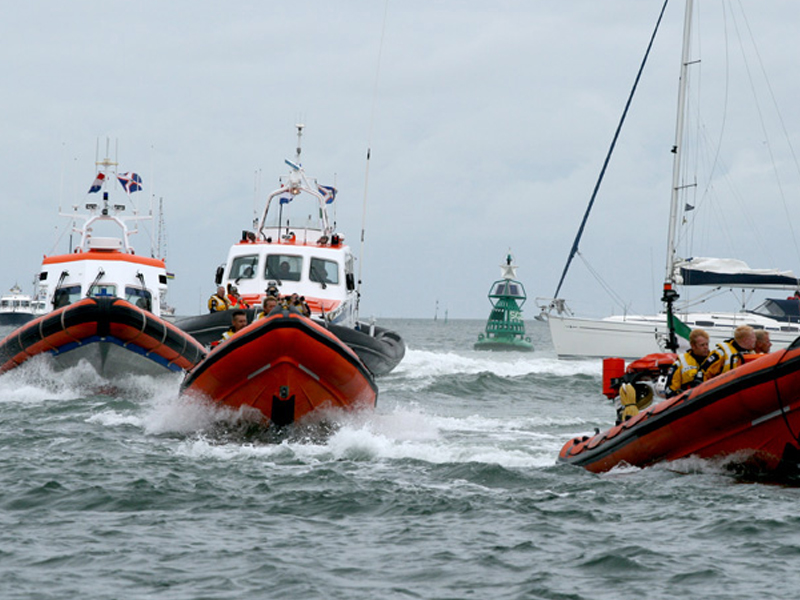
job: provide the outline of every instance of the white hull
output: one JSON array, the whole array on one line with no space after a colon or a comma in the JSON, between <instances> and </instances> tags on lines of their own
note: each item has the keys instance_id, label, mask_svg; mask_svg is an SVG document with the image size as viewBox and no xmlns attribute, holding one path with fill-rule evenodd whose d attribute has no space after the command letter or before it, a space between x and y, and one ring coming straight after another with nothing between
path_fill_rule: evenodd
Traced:
<instances>
[{"instance_id":1,"label":"white hull","mask_svg":"<svg viewBox=\"0 0 800 600\"><path fill-rule=\"evenodd\" d=\"M594 358L617 357L628 359L636 359L654 352L664 352L663 342L668 334L665 315L616 317L601 319L582 318L551 314L548 320L553 344L559 358ZM711 346L733 336L733 330L739 325L746 324L769 331L773 351L788 347L800 334L800 327L748 313L736 314L721 314L700 313L679 316L691 328L702 328L709 334ZM688 348L688 342L679 338L682 347Z\"/></svg>"}]
</instances>

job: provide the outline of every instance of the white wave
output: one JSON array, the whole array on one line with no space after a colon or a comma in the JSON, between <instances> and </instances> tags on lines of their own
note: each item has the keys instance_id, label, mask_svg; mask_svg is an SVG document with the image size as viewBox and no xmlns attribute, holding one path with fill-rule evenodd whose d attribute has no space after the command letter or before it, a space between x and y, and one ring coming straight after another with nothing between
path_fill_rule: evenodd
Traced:
<instances>
[{"instance_id":1,"label":"white wave","mask_svg":"<svg viewBox=\"0 0 800 600\"><path fill-rule=\"evenodd\" d=\"M518 430L511 435L501 422L485 422L481 426L479 418L458 419L451 417L439 417L414 409L382 413L363 411L352 413L329 413L328 417L336 421L334 430L325 441L284 441L279 444L257 444L213 443L203 435L183 441L176 450L180 453L197 458L212 458L218 460L236 460L256 457L261 460L307 464L343 460L378 464L385 461L408 459L435 464L481 463L498 465L509 468L533 468L552 466L564 440L560 435L529 431L523 436Z\"/></svg>"},{"instance_id":2,"label":"white wave","mask_svg":"<svg viewBox=\"0 0 800 600\"><path fill-rule=\"evenodd\" d=\"M492 353L467 352L463 353L447 352L437 352L422 350L408 350L403 360L389 377L392 378L400 376L414 379L430 379L445 375L490 372L502 377L516 377L531 374L544 374L567 377L579 374L594 376L601 376L602 364L599 360L564 361L552 357L538 357L534 354Z\"/></svg>"},{"instance_id":3,"label":"white wave","mask_svg":"<svg viewBox=\"0 0 800 600\"><path fill-rule=\"evenodd\" d=\"M68 370L55 370L49 355L42 354L30 359L18 367L0 376L0 402L25 403L38 403L55 400L69 400L85 396L88 390L98 388L108 384L88 363L83 362Z\"/></svg>"}]
</instances>

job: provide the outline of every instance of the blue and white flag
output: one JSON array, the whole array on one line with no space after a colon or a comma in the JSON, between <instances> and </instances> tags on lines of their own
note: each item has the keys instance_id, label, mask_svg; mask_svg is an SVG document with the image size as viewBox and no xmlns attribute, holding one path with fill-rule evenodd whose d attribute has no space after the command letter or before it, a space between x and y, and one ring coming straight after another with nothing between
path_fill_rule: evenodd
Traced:
<instances>
[{"instance_id":1,"label":"blue and white flag","mask_svg":"<svg viewBox=\"0 0 800 600\"><path fill-rule=\"evenodd\" d=\"M118 176L118 180L128 194L142 189L142 179L137 173L124 173L119 175Z\"/></svg>"},{"instance_id":2,"label":"blue and white flag","mask_svg":"<svg viewBox=\"0 0 800 600\"><path fill-rule=\"evenodd\" d=\"M88 193L95 193L99 191L102 187L103 183L105 179L105 175L102 173L98 173Z\"/></svg>"},{"instance_id":3,"label":"blue and white flag","mask_svg":"<svg viewBox=\"0 0 800 600\"><path fill-rule=\"evenodd\" d=\"M337 191L333 186L328 186L318 185L318 190L322 195L327 205L333 202L336 196Z\"/></svg>"},{"instance_id":4,"label":"blue and white flag","mask_svg":"<svg viewBox=\"0 0 800 600\"><path fill-rule=\"evenodd\" d=\"M293 199L293 196L290 194L286 195L279 196L279 200L280 204L286 204L290 203Z\"/></svg>"}]
</instances>

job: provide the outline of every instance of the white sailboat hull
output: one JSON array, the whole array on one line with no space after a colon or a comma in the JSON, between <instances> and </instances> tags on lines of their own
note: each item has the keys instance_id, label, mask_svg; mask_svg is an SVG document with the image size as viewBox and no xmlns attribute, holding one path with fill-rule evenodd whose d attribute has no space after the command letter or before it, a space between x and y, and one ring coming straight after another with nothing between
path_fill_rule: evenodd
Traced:
<instances>
[{"instance_id":1,"label":"white sailboat hull","mask_svg":"<svg viewBox=\"0 0 800 600\"><path fill-rule=\"evenodd\" d=\"M593 358L616 357L628 359L636 359L654 352L664 352L663 342L668 334L665 315L610 317L599 319L584 318L551 314L548 321L554 347L559 358ZM711 347L721 341L732 338L735 327L744 324L769 331L773 351L788 347L800 334L800 327L796 324L789 324L750 313L694 313L686 315L680 315L680 319L691 328L702 328L709 334ZM688 341L679 339L683 349L688 349Z\"/></svg>"}]
</instances>

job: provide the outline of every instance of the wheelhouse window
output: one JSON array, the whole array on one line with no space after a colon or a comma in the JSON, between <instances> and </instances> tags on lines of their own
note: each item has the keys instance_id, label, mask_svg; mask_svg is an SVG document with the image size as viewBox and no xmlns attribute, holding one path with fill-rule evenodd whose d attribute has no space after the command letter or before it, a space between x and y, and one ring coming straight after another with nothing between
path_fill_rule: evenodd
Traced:
<instances>
[{"instance_id":1,"label":"wheelhouse window","mask_svg":"<svg viewBox=\"0 0 800 600\"><path fill-rule=\"evenodd\" d=\"M126 286L125 291L125 299L132 304L145 310L152 311L152 295L148 290L140 288Z\"/></svg>"},{"instance_id":2,"label":"wheelhouse window","mask_svg":"<svg viewBox=\"0 0 800 600\"><path fill-rule=\"evenodd\" d=\"M334 261L311 257L309 277L311 281L320 283L338 285L339 281L339 272L338 263Z\"/></svg>"},{"instance_id":3,"label":"wheelhouse window","mask_svg":"<svg viewBox=\"0 0 800 600\"><path fill-rule=\"evenodd\" d=\"M265 272L265 278L280 281L300 281L302 270L302 256L275 254L273 255L268 255L266 259Z\"/></svg>"},{"instance_id":4,"label":"wheelhouse window","mask_svg":"<svg viewBox=\"0 0 800 600\"><path fill-rule=\"evenodd\" d=\"M91 286L89 292L89 296L94 297L116 297L116 285L112 284L95 284Z\"/></svg>"},{"instance_id":5,"label":"wheelhouse window","mask_svg":"<svg viewBox=\"0 0 800 600\"><path fill-rule=\"evenodd\" d=\"M232 280L238 281L242 279L250 279L255 278L258 267L258 255L249 255L245 256L240 256L233 259L229 273L228 278Z\"/></svg>"},{"instance_id":6,"label":"wheelhouse window","mask_svg":"<svg viewBox=\"0 0 800 600\"><path fill-rule=\"evenodd\" d=\"M54 309L69 305L81 299L81 285L75 285L73 286L68 286L57 288L54 293L53 302Z\"/></svg>"}]
</instances>

